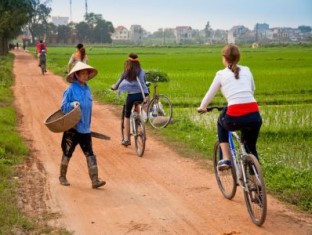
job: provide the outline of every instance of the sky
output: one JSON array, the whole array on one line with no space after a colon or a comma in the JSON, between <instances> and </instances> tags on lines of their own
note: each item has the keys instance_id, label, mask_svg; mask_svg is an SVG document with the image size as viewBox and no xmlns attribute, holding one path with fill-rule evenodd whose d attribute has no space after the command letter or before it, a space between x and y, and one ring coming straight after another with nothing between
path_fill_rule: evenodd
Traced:
<instances>
[{"instance_id":1,"label":"sky","mask_svg":"<svg viewBox=\"0 0 312 235\"><path fill-rule=\"evenodd\" d=\"M296 28L301 25L312 26L312 0L87 0L88 6L88 13L102 14L104 20L112 22L114 27L121 25L129 29L132 24L140 24L146 31L154 32L161 28L174 28L177 26L190 26L194 29L203 29L209 20L212 29L221 29L228 30L234 26L239 25L243 25L252 30L256 23L268 23L270 28L277 27L289 27ZM70 17L70 0L51 0L50 6L52 9L51 16L63 16ZM78 22L83 21L85 12L85 0L72 0L72 22Z\"/></svg>"}]
</instances>

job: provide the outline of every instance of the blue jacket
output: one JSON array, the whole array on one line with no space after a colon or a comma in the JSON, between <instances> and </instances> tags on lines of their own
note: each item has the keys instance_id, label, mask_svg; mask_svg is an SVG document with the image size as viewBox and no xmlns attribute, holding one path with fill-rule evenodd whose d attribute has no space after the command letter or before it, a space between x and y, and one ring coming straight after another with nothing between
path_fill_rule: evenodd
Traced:
<instances>
[{"instance_id":1,"label":"blue jacket","mask_svg":"<svg viewBox=\"0 0 312 235\"><path fill-rule=\"evenodd\" d=\"M91 93L90 89L87 84L83 85L82 85L77 81L76 81L70 85L66 90L64 93L62 103L61 110L65 113L67 113L71 111L74 107L73 102L77 100L80 104L81 113L81 117L80 121L76 124L75 129L80 133L91 133L90 127L91 123L92 105L93 102Z\"/></svg>"},{"instance_id":2,"label":"blue jacket","mask_svg":"<svg viewBox=\"0 0 312 235\"><path fill-rule=\"evenodd\" d=\"M140 86L137 81L138 80L131 81L131 82L126 79L124 73L123 73L118 81L116 85L118 88L118 94L120 94L124 92L131 93L142 93ZM145 94L148 94L148 89L145 82L145 72L142 70L141 70L138 75L139 80Z\"/></svg>"}]
</instances>

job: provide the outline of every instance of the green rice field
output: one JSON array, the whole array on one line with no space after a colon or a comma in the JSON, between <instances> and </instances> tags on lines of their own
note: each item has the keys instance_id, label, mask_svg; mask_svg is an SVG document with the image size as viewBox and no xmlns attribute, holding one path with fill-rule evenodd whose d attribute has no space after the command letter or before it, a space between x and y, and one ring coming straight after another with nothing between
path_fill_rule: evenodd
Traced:
<instances>
[{"instance_id":1,"label":"green rice field","mask_svg":"<svg viewBox=\"0 0 312 235\"><path fill-rule=\"evenodd\" d=\"M241 47L241 64L250 67L256 84L255 96L260 106L263 122L258 143L258 150L269 193L306 211L312 212L312 123L311 119L312 103L312 47L278 47L253 49L249 47ZM103 102L118 105L123 103L125 97L118 97L109 87L118 79L123 69L123 64L130 52L138 53L143 70L155 70L167 73L170 79L169 83L159 83L159 91L171 99L174 109L174 122L166 128L155 133L165 137L167 141L178 145L188 153L187 149L191 149L207 159L211 159L213 143L216 139L216 126L217 112L201 115L197 114L196 109L199 105L217 71L223 68L221 57L221 47L198 46L200 47L152 47L148 48L140 47L101 47L86 47L89 58L89 64L97 68L99 72L98 76L89 83L96 98ZM70 48L52 47L48 49L48 68L63 77L70 56L75 50L74 46ZM212 103L220 105L225 103L225 99L218 93Z\"/></svg>"}]
</instances>

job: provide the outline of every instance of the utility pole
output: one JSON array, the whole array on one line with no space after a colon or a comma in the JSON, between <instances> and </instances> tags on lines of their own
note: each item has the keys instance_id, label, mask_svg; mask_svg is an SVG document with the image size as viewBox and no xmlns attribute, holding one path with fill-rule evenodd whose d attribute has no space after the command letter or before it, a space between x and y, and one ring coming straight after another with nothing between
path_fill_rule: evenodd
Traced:
<instances>
[{"instance_id":1,"label":"utility pole","mask_svg":"<svg viewBox=\"0 0 312 235\"><path fill-rule=\"evenodd\" d=\"M70 0L70 22L72 22L72 0Z\"/></svg>"}]
</instances>

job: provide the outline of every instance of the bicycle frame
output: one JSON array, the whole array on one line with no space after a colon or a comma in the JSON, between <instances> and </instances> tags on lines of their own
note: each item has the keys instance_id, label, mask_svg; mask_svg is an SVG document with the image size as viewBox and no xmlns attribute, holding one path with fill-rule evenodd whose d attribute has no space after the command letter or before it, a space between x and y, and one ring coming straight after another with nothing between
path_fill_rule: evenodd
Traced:
<instances>
[{"instance_id":1,"label":"bicycle frame","mask_svg":"<svg viewBox=\"0 0 312 235\"><path fill-rule=\"evenodd\" d=\"M142 107L141 104L135 103L137 104L134 104L131 111L130 120L130 124L133 135L137 135L137 132L135 123L135 119L137 118L141 118L141 111Z\"/></svg>"},{"instance_id":2,"label":"bicycle frame","mask_svg":"<svg viewBox=\"0 0 312 235\"><path fill-rule=\"evenodd\" d=\"M237 183L246 190L248 191L248 187L244 187L247 183L247 179L245 171L243 167L243 162L246 161L242 158L248 154L245 148L243 142L242 144L240 136L235 132L230 131L228 132L229 138L229 145L232 156L233 161L232 161L234 165L237 177ZM233 137L236 139L239 145L239 152L237 152L235 146Z\"/></svg>"},{"instance_id":3,"label":"bicycle frame","mask_svg":"<svg viewBox=\"0 0 312 235\"><path fill-rule=\"evenodd\" d=\"M145 148L146 135L144 122L142 120L140 110L141 112L141 104L137 103L135 103L132 108L131 110L130 121L130 132L133 136L134 138L135 148L138 156L141 157L143 156ZM125 135L124 130L124 126L125 114L124 116L125 110L125 106L124 104L122 113L121 126L122 138L123 140ZM136 109L137 110L139 111L137 113Z\"/></svg>"},{"instance_id":4,"label":"bicycle frame","mask_svg":"<svg viewBox=\"0 0 312 235\"><path fill-rule=\"evenodd\" d=\"M39 56L39 62L42 74L43 74L43 76L46 71L46 56L45 52L42 52Z\"/></svg>"},{"instance_id":5,"label":"bicycle frame","mask_svg":"<svg viewBox=\"0 0 312 235\"><path fill-rule=\"evenodd\" d=\"M153 100L155 97L156 99L158 95L157 94L157 86L156 82L154 82L153 87Z\"/></svg>"},{"instance_id":6,"label":"bicycle frame","mask_svg":"<svg viewBox=\"0 0 312 235\"><path fill-rule=\"evenodd\" d=\"M142 107L141 104L135 103L132 108L130 118L130 134L132 130L133 135L134 134L136 134L137 129L136 131L135 120L136 118L140 118L141 116L141 111ZM125 110L125 105L123 105L122 116L122 123L124 123L125 115L124 116Z\"/></svg>"}]
</instances>

